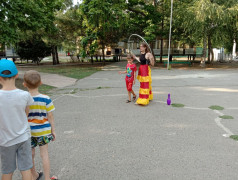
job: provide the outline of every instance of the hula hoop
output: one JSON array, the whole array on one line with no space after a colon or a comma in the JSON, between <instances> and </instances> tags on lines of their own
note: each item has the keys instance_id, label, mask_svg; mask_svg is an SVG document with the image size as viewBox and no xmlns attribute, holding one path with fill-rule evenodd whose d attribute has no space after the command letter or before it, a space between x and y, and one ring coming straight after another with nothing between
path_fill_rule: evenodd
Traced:
<instances>
[{"instance_id":1,"label":"hula hoop","mask_svg":"<svg viewBox=\"0 0 238 180\"><path fill-rule=\"evenodd\" d=\"M130 42L130 40L132 36L137 36L138 37L145 42L150 51L151 54L152 52L152 51L149 45L143 37L137 34L134 34L130 35L130 36L128 40L129 49L129 53L133 52L132 51L130 45L131 40Z\"/></svg>"}]
</instances>

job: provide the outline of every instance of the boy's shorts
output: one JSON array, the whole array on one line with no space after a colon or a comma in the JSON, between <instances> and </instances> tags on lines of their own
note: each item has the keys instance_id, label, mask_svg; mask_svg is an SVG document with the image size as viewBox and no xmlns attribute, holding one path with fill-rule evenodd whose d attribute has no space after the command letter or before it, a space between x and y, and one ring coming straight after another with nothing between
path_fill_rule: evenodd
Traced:
<instances>
[{"instance_id":1,"label":"boy's shorts","mask_svg":"<svg viewBox=\"0 0 238 180\"><path fill-rule=\"evenodd\" d=\"M52 139L53 141L53 136L54 135L50 134L49 135L37 137L31 137L31 148L35 148L37 146L42 146L48 144Z\"/></svg>"},{"instance_id":2,"label":"boy's shorts","mask_svg":"<svg viewBox=\"0 0 238 180\"><path fill-rule=\"evenodd\" d=\"M132 91L133 82L130 82L126 81L126 86L128 91Z\"/></svg>"},{"instance_id":3,"label":"boy's shorts","mask_svg":"<svg viewBox=\"0 0 238 180\"><path fill-rule=\"evenodd\" d=\"M17 166L20 171L25 171L30 169L33 167L32 158L31 142L30 137L28 140L21 143L16 144L12 146L6 147L0 147L0 151L2 170L2 174L9 174L13 173L16 169L16 164L17 162Z\"/></svg>"}]
</instances>

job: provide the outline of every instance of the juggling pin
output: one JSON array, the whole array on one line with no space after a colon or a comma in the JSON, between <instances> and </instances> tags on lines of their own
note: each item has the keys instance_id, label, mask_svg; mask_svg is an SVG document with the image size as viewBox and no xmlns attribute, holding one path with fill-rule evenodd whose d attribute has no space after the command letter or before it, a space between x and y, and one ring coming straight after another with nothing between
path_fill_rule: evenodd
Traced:
<instances>
[{"instance_id":1,"label":"juggling pin","mask_svg":"<svg viewBox=\"0 0 238 180\"><path fill-rule=\"evenodd\" d=\"M168 94L167 105L170 105L171 103L170 94Z\"/></svg>"}]
</instances>

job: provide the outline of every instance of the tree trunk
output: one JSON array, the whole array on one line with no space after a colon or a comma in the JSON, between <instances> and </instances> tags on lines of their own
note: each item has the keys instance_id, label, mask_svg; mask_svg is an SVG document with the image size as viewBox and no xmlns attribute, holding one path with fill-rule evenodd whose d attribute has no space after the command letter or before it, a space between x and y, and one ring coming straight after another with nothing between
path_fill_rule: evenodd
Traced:
<instances>
[{"instance_id":1,"label":"tree trunk","mask_svg":"<svg viewBox=\"0 0 238 180\"><path fill-rule=\"evenodd\" d=\"M57 63L55 53L55 48L56 47L52 46L52 53L53 65L56 65Z\"/></svg>"},{"instance_id":2,"label":"tree trunk","mask_svg":"<svg viewBox=\"0 0 238 180\"><path fill-rule=\"evenodd\" d=\"M234 38L233 45L232 58L234 61L236 58L236 40Z\"/></svg>"},{"instance_id":3,"label":"tree trunk","mask_svg":"<svg viewBox=\"0 0 238 180\"><path fill-rule=\"evenodd\" d=\"M212 65L214 61L214 53L212 49L211 54L212 57L211 60Z\"/></svg>"},{"instance_id":4,"label":"tree trunk","mask_svg":"<svg viewBox=\"0 0 238 180\"><path fill-rule=\"evenodd\" d=\"M105 52L104 43L102 46L103 59L103 65L105 65Z\"/></svg>"},{"instance_id":5,"label":"tree trunk","mask_svg":"<svg viewBox=\"0 0 238 180\"><path fill-rule=\"evenodd\" d=\"M56 63L59 64L59 59L57 46L55 46L55 53L56 59Z\"/></svg>"},{"instance_id":6,"label":"tree trunk","mask_svg":"<svg viewBox=\"0 0 238 180\"><path fill-rule=\"evenodd\" d=\"M211 54L212 50L211 37L212 36L208 35L208 62L210 65L211 61Z\"/></svg>"},{"instance_id":7,"label":"tree trunk","mask_svg":"<svg viewBox=\"0 0 238 180\"><path fill-rule=\"evenodd\" d=\"M204 30L203 45L203 52L201 60L200 66L205 67L206 56L207 52L207 38L206 31Z\"/></svg>"},{"instance_id":8,"label":"tree trunk","mask_svg":"<svg viewBox=\"0 0 238 180\"><path fill-rule=\"evenodd\" d=\"M153 0L153 4L156 8L157 2L157 0Z\"/></svg>"},{"instance_id":9,"label":"tree trunk","mask_svg":"<svg viewBox=\"0 0 238 180\"><path fill-rule=\"evenodd\" d=\"M93 64L93 56L91 56L91 64Z\"/></svg>"}]
</instances>

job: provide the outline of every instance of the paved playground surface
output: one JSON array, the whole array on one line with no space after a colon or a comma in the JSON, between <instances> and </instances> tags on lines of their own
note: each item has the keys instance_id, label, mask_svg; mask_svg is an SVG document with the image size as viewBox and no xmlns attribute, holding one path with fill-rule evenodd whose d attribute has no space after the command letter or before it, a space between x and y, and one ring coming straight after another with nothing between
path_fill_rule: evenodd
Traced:
<instances>
[{"instance_id":1,"label":"paved playground surface","mask_svg":"<svg viewBox=\"0 0 238 180\"><path fill-rule=\"evenodd\" d=\"M119 75L116 71L124 69L125 62L119 62L106 67L103 71L98 72L86 78L80 80L74 85L55 90L52 98L56 107L55 115L57 140L49 145L52 172L62 180L69 180L73 179L82 180L158 180L225 179L237 179L238 158L238 143L227 136L238 133L238 81L237 70L185 70L173 69L169 71L164 69L152 69L152 84L154 99L148 106L140 106L133 103L126 104L127 94L123 75ZM166 105L167 93L171 94L172 103L177 103L185 105L182 109ZM212 105L224 106L225 110L214 111L208 108ZM218 117L222 115L232 115L235 119L222 119ZM134 90L138 95L139 89L139 83L137 80ZM40 171L40 159L38 153L36 166ZM14 176L16 180L20 179L17 171Z\"/></svg>"}]
</instances>

